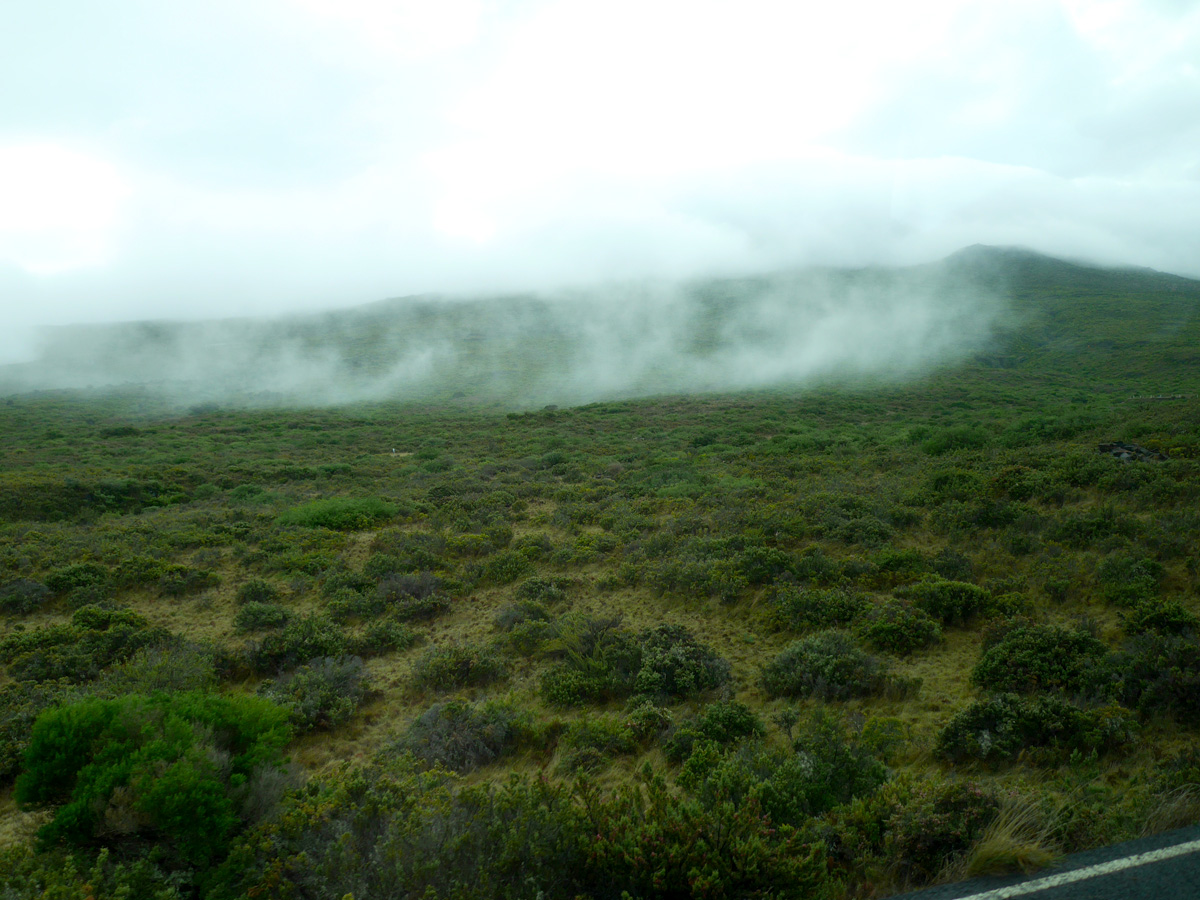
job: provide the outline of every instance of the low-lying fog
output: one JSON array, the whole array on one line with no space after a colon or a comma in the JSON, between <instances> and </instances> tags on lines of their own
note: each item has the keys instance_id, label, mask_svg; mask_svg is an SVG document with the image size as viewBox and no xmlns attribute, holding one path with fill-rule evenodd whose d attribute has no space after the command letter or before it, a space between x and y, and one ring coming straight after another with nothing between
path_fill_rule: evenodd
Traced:
<instances>
[{"instance_id":1,"label":"low-lying fog","mask_svg":"<svg viewBox=\"0 0 1200 900\"><path fill-rule=\"evenodd\" d=\"M1004 308L999 296L959 270L927 265L910 269L848 271L820 270L772 276L674 284L641 282L571 292L467 298L420 297L391 300L340 312L270 319L229 319L198 323L150 322L47 329L36 362L0 368L0 390L139 386L176 404L211 402L240 405L325 404L384 399L428 399L500 403L518 408L670 393L716 391L846 380L907 378L953 362L986 346Z\"/></svg>"}]
</instances>

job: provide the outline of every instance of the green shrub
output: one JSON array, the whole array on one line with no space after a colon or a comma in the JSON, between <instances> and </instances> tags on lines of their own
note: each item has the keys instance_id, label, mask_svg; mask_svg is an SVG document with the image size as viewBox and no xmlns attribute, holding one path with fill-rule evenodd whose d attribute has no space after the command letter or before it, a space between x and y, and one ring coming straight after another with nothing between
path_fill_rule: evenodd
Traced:
<instances>
[{"instance_id":1,"label":"green shrub","mask_svg":"<svg viewBox=\"0 0 1200 900\"><path fill-rule=\"evenodd\" d=\"M888 822L886 843L888 855L906 880L917 883L929 883L943 870L965 855L1000 811L1001 803L995 793L972 781L924 783L908 791Z\"/></svg>"},{"instance_id":2,"label":"green shrub","mask_svg":"<svg viewBox=\"0 0 1200 900\"><path fill-rule=\"evenodd\" d=\"M386 618L370 623L362 633L351 641L350 647L354 653L364 656L372 656L405 650L420 642L422 637L405 623L394 618Z\"/></svg>"},{"instance_id":3,"label":"green shrub","mask_svg":"<svg viewBox=\"0 0 1200 900\"><path fill-rule=\"evenodd\" d=\"M594 716L572 722L566 729L560 742L564 750L559 768L565 772L587 771L601 768L614 756L636 753L638 744L625 719L612 716Z\"/></svg>"},{"instance_id":4,"label":"green shrub","mask_svg":"<svg viewBox=\"0 0 1200 900\"><path fill-rule=\"evenodd\" d=\"M1123 700L1146 712L1160 711L1168 713L1187 723L1200 722L1200 643L1194 634L1170 635L1148 633L1131 640L1125 651L1120 654L1117 666L1122 682Z\"/></svg>"},{"instance_id":5,"label":"green shrub","mask_svg":"<svg viewBox=\"0 0 1200 900\"><path fill-rule=\"evenodd\" d=\"M509 550L498 554L488 561L484 568L484 575L490 582L500 585L507 584L529 575L534 571L534 567L527 557L517 550Z\"/></svg>"},{"instance_id":6,"label":"green shrub","mask_svg":"<svg viewBox=\"0 0 1200 900\"><path fill-rule=\"evenodd\" d=\"M16 798L23 808L53 808L53 819L38 831L42 843L90 844L111 828L125 833L126 839L139 838L186 863L202 865L221 858L241 825L237 788L260 767L277 765L290 736L285 711L266 700L254 697L183 693L150 696L130 695L113 700L87 700L47 710L36 721L16 786Z\"/></svg>"},{"instance_id":7,"label":"green shrub","mask_svg":"<svg viewBox=\"0 0 1200 900\"><path fill-rule=\"evenodd\" d=\"M1036 750L1051 760L1060 759L1069 751L1089 752L1095 750L1103 752L1119 748L1131 741L1137 727L1132 713L1116 705L1086 710L1054 695L1024 697L1012 693L974 702L954 716L939 734L936 753L953 761L978 760L991 763L1009 760L1023 751Z\"/></svg>"},{"instance_id":8,"label":"green shrub","mask_svg":"<svg viewBox=\"0 0 1200 900\"><path fill-rule=\"evenodd\" d=\"M260 579L251 579L239 587L236 596L236 601L240 604L256 603L265 604L271 604L278 600L280 591L272 584Z\"/></svg>"},{"instance_id":9,"label":"green shrub","mask_svg":"<svg viewBox=\"0 0 1200 900\"><path fill-rule=\"evenodd\" d=\"M642 667L642 650L637 640L620 626L620 618L599 619L582 616L564 616L556 622L556 637L548 646L562 656L562 662L543 673L541 684L542 697L555 705L574 705L586 702L599 702L626 697L632 693L637 676Z\"/></svg>"},{"instance_id":10,"label":"green shrub","mask_svg":"<svg viewBox=\"0 0 1200 900\"><path fill-rule=\"evenodd\" d=\"M196 593L215 587L220 583L219 577L214 573L177 564L168 564L159 579L158 584L160 590L168 596L179 597Z\"/></svg>"},{"instance_id":11,"label":"green shrub","mask_svg":"<svg viewBox=\"0 0 1200 900\"><path fill-rule=\"evenodd\" d=\"M376 526L393 518L398 514L398 507L376 498L329 498L309 502L286 511L279 518L280 524L314 528L324 528L340 531L364 530Z\"/></svg>"},{"instance_id":12,"label":"green shrub","mask_svg":"<svg viewBox=\"0 0 1200 900\"><path fill-rule=\"evenodd\" d=\"M111 577L108 568L92 563L77 563L53 570L46 576L46 586L57 594L64 594L76 588L105 585Z\"/></svg>"},{"instance_id":13,"label":"green shrub","mask_svg":"<svg viewBox=\"0 0 1200 900\"><path fill-rule=\"evenodd\" d=\"M788 696L792 697L813 696L825 700L837 700L879 693L885 686L886 676L879 660L861 650L847 633L836 631L825 631L792 643L762 668L762 683L771 697Z\"/></svg>"},{"instance_id":14,"label":"green shrub","mask_svg":"<svg viewBox=\"0 0 1200 900\"><path fill-rule=\"evenodd\" d=\"M920 649L924 649L941 640L942 630L938 623L919 608L904 602L892 599L873 607L862 620L856 630L857 634L877 651L906 655Z\"/></svg>"},{"instance_id":15,"label":"green shrub","mask_svg":"<svg viewBox=\"0 0 1200 900\"><path fill-rule=\"evenodd\" d=\"M724 701L707 704L699 714L678 727L664 742L664 752L668 759L674 762L681 762L687 758L698 743L709 742L721 745L727 745L747 737L763 737L766 732L762 720L746 705L737 701Z\"/></svg>"},{"instance_id":16,"label":"green shrub","mask_svg":"<svg viewBox=\"0 0 1200 900\"><path fill-rule=\"evenodd\" d=\"M430 648L414 664L412 676L413 685L420 690L448 691L469 687L485 686L507 677L507 666L489 650L475 645L451 645Z\"/></svg>"},{"instance_id":17,"label":"green shrub","mask_svg":"<svg viewBox=\"0 0 1200 900\"><path fill-rule=\"evenodd\" d=\"M987 691L1029 693L1048 690L1077 693L1089 685L1107 652L1105 644L1086 632L1069 630L1059 626L1027 624L1014 627L992 646L985 650L971 674L972 682Z\"/></svg>"},{"instance_id":18,"label":"green shrub","mask_svg":"<svg viewBox=\"0 0 1200 900\"><path fill-rule=\"evenodd\" d=\"M900 589L895 593L901 598L911 600L916 607L946 625L961 624L990 611L990 594L978 586L964 582L950 581L940 578L928 578L915 584Z\"/></svg>"},{"instance_id":19,"label":"green shrub","mask_svg":"<svg viewBox=\"0 0 1200 900\"><path fill-rule=\"evenodd\" d=\"M180 900L184 898L174 878L146 859L118 862L114 861L108 848L101 849L93 861L81 867L82 861L72 855L53 852L35 853L32 848L18 845L0 851L0 895L9 900L38 900L86 898L93 900L125 900L129 898L144 898L148 900Z\"/></svg>"},{"instance_id":20,"label":"green shrub","mask_svg":"<svg viewBox=\"0 0 1200 900\"><path fill-rule=\"evenodd\" d=\"M770 597L776 620L784 627L797 630L822 629L848 625L858 619L870 606L869 598L859 593L841 588L825 589L809 589L791 585L781 585L774 590Z\"/></svg>"},{"instance_id":21,"label":"green shrub","mask_svg":"<svg viewBox=\"0 0 1200 900\"><path fill-rule=\"evenodd\" d=\"M265 682L257 692L288 710L291 724L300 733L316 730L328 730L339 726L350 718L372 693L361 657L341 656L316 659L273 682Z\"/></svg>"},{"instance_id":22,"label":"green shrub","mask_svg":"<svg viewBox=\"0 0 1200 900\"><path fill-rule=\"evenodd\" d=\"M35 611L49 601L51 592L48 586L36 581L21 578L9 581L0 586L0 612L12 615L27 615Z\"/></svg>"},{"instance_id":23,"label":"green shrub","mask_svg":"<svg viewBox=\"0 0 1200 900\"><path fill-rule=\"evenodd\" d=\"M39 716L47 709L72 696L72 691L69 686L55 682L42 683L32 682L16 682L0 686L0 783L6 782L17 774L21 759L29 743L32 726Z\"/></svg>"},{"instance_id":24,"label":"green shrub","mask_svg":"<svg viewBox=\"0 0 1200 900\"><path fill-rule=\"evenodd\" d=\"M571 580L562 578L553 578L549 579L536 577L527 579L516 590L514 596L519 600L531 601L547 605L552 605L565 601L568 597L568 591L571 585Z\"/></svg>"},{"instance_id":25,"label":"green shrub","mask_svg":"<svg viewBox=\"0 0 1200 900\"><path fill-rule=\"evenodd\" d=\"M1155 560L1130 556L1119 555L1106 557L1097 569L1097 577L1103 597L1107 602L1122 606L1132 606L1144 601L1153 600L1158 597L1164 573L1163 566Z\"/></svg>"},{"instance_id":26,"label":"green shrub","mask_svg":"<svg viewBox=\"0 0 1200 900\"><path fill-rule=\"evenodd\" d=\"M243 632L281 628L287 624L292 617L290 611L276 603L253 601L247 601L238 611L234 619L234 626L237 631Z\"/></svg>"},{"instance_id":27,"label":"green shrub","mask_svg":"<svg viewBox=\"0 0 1200 900\"><path fill-rule=\"evenodd\" d=\"M322 615L300 616L288 622L281 632L266 635L251 656L251 664L259 672L271 672L290 669L319 658L343 656L348 650L348 637L338 626Z\"/></svg>"},{"instance_id":28,"label":"green shrub","mask_svg":"<svg viewBox=\"0 0 1200 900\"><path fill-rule=\"evenodd\" d=\"M723 685L730 679L730 665L708 647L698 642L688 629L680 625L664 624L640 634L639 640L641 647L641 663L634 681L634 689L638 694L686 697Z\"/></svg>"},{"instance_id":29,"label":"green shrub","mask_svg":"<svg viewBox=\"0 0 1200 900\"><path fill-rule=\"evenodd\" d=\"M520 625L532 622L549 622L551 618L550 612L541 603L526 600L503 607L495 618L495 626L502 631L510 631Z\"/></svg>"},{"instance_id":30,"label":"green shrub","mask_svg":"<svg viewBox=\"0 0 1200 900\"><path fill-rule=\"evenodd\" d=\"M1178 635L1194 634L1200 627L1200 617L1176 600L1155 598L1148 600L1142 600L1131 610L1121 616L1123 628L1128 635L1136 636L1149 632Z\"/></svg>"},{"instance_id":31,"label":"green shrub","mask_svg":"<svg viewBox=\"0 0 1200 900\"><path fill-rule=\"evenodd\" d=\"M438 766L464 773L485 766L514 751L532 735L528 714L520 712L511 704L496 702L475 705L459 701L437 703L417 717L393 747L395 751L409 753L428 767Z\"/></svg>"}]
</instances>

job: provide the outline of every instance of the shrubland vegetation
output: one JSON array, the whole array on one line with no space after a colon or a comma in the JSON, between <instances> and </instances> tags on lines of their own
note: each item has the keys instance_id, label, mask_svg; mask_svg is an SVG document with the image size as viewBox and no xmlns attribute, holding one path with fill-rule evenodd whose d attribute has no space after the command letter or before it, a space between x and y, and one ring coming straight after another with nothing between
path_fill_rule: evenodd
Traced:
<instances>
[{"instance_id":1,"label":"shrubland vegetation","mask_svg":"<svg viewBox=\"0 0 1200 900\"><path fill-rule=\"evenodd\" d=\"M1021 865L1198 819L1196 729L1200 724L1200 285L1146 274L1103 272L1017 260L1006 267L1014 320L985 357L900 385L821 386L751 394L656 398L527 411L447 402L315 409L167 409L134 388L110 395L31 394L0 399L0 768L0 897L622 897L871 897L945 877ZM1170 458L1125 462L1096 449L1107 441L1133 442Z\"/></svg>"}]
</instances>

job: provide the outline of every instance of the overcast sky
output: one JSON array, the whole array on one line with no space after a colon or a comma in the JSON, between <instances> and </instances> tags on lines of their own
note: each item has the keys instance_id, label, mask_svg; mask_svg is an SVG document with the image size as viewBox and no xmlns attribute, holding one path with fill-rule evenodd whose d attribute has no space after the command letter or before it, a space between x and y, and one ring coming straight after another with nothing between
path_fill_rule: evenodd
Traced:
<instances>
[{"instance_id":1,"label":"overcast sky","mask_svg":"<svg viewBox=\"0 0 1200 900\"><path fill-rule=\"evenodd\" d=\"M220 316L346 305L417 292L544 287L638 277L734 272L811 263L907 263L935 258L970 243L1019 244L1052 253L1200 276L1200 4L1189 0L913 0L909 3L787 0L124 0L11 0L4 4L0 48L0 360L18 358L37 324L156 317Z\"/></svg>"}]
</instances>

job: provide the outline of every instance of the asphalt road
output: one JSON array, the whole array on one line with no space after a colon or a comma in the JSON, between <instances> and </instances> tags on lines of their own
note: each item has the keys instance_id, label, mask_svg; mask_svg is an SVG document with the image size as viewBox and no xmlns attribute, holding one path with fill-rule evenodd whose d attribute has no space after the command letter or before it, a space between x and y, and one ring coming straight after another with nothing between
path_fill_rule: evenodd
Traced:
<instances>
[{"instance_id":1,"label":"asphalt road","mask_svg":"<svg viewBox=\"0 0 1200 900\"><path fill-rule=\"evenodd\" d=\"M979 878L902 895L905 900L1200 900L1200 825L1065 857L1058 865L1028 876L1018 876Z\"/></svg>"}]
</instances>

